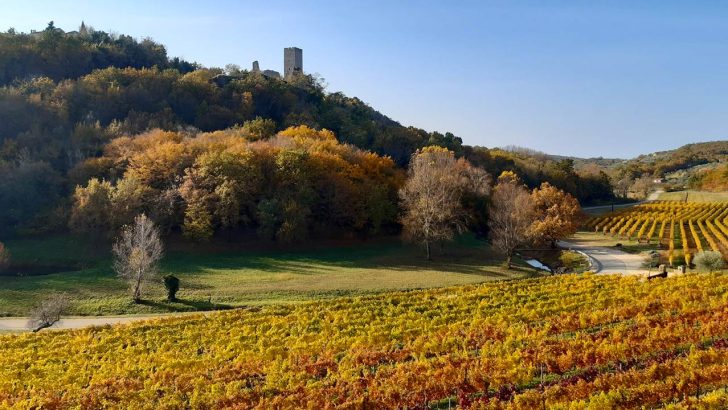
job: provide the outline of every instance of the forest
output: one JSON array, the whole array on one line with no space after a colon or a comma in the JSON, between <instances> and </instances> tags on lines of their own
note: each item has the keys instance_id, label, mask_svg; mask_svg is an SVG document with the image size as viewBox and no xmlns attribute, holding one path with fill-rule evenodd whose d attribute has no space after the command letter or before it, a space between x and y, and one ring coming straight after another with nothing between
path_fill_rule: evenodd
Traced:
<instances>
[{"instance_id":1,"label":"forest","mask_svg":"<svg viewBox=\"0 0 728 410\"><path fill-rule=\"evenodd\" d=\"M291 241L318 234L364 235L398 231L400 211L396 193L412 156L420 149L432 145L445 148L494 177L511 170L531 189L546 182L575 196L583 204L607 202L615 199L609 176L603 170L576 171L573 160L531 156L500 149L468 146L452 133L431 132L399 124L355 97L325 90L323 79L304 74L286 82L230 66L223 70L169 57L164 46L149 39L138 40L124 35L110 34L82 25L78 31L65 33L51 23L44 30L27 34L10 29L0 35L0 202L0 237L68 231L98 235L118 227L131 212L152 212L164 228L183 230L188 237L209 238L214 227L253 227L262 238ZM222 73L234 79L221 86L213 80ZM240 199L255 196L255 204ZM240 210L231 218L230 207ZM143 198L166 202L153 204Z\"/></svg>"}]
</instances>

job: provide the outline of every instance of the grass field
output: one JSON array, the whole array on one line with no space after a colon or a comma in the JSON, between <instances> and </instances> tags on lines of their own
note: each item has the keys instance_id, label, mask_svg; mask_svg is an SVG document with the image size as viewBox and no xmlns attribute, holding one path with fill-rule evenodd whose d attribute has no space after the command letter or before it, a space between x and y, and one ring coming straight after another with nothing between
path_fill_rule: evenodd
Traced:
<instances>
[{"instance_id":1,"label":"grass field","mask_svg":"<svg viewBox=\"0 0 728 410\"><path fill-rule=\"evenodd\" d=\"M612 212L614 208L614 210L635 206L639 202L635 202L631 203L620 204L610 205L605 205L586 207L582 208L584 213L589 216L598 216Z\"/></svg>"},{"instance_id":2,"label":"grass field","mask_svg":"<svg viewBox=\"0 0 728 410\"><path fill-rule=\"evenodd\" d=\"M696 191L677 191L673 192L663 192L658 196L658 200L685 201L687 196L687 202L711 202L728 201L728 192L718 192Z\"/></svg>"},{"instance_id":3,"label":"grass field","mask_svg":"<svg viewBox=\"0 0 728 410\"><path fill-rule=\"evenodd\" d=\"M40 240L6 241L16 263L51 266L81 266L80 270L45 275L0 277L0 316L24 316L48 292L64 292L73 299L70 314L81 315L132 314L217 309L246 305L260 305L283 302L295 302L325 297L358 295L390 290L400 290L469 284L493 280L517 278L533 275L535 271L519 260L515 269L508 271L500 266L500 260L480 241L466 237L447 247L442 255L435 254L431 262L425 261L421 249L405 245L393 238L341 247L319 247L296 251L259 251L228 249L215 251L190 247L172 246L162 263L161 274L175 274L182 280L178 303L166 302L162 283L149 284L145 303L137 305L131 303L124 284L111 271L107 245L96 245L62 236Z\"/></svg>"},{"instance_id":4,"label":"grass field","mask_svg":"<svg viewBox=\"0 0 728 410\"><path fill-rule=\"evenodd\" d=\"M579 231L568 240L575 241L587 245L593 246L614 247L618 244L621 244L620 249L628 253L639 253L652 250L657 250L658 246L654 241L650 244L640 243L616 236L606 235L600 232L596 233L592 231Z\"/></svg>"}]
</instances>

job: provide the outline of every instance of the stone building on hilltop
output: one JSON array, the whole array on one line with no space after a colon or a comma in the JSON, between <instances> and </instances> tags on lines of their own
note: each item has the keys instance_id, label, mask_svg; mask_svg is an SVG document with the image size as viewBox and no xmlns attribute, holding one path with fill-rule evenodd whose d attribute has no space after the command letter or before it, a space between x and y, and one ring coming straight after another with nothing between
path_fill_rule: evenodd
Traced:
<instances>
[{"instance_id":1,"label":"stone building on hilltop","mask_svg":"<svg viewBox=\"0 0 728 410\"><path fill-rule=\"evenodd\" d=\"M278 72L274 70L261 70L258 61L253 61L252 66L251 73L258 73L268 78L290 80L296 76L296 75L303 74L303 64L302 49L295 47L284 48L284 67L283 76ZM226 74L218 74L211 81L217 85L223 87L236 78L235 76Z\"/></svg>"},{"instance_id":2,"label":"stone building on hilltop","mask_svg":"<svg viewBox=\"0 0 728 410\"><path fill-rule=\"evenodd\" d=\"M295 47L289 47L284 49L284 78L289 79L298 74L303 74L303 64L302 49Z\"/></svg>"}]
</instances>

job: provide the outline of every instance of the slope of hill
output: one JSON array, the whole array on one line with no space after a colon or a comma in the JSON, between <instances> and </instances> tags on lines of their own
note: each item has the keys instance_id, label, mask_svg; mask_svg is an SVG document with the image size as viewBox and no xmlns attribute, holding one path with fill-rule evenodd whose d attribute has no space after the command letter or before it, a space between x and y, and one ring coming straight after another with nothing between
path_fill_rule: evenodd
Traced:
<instances>
[{"instance_id":1,"label":"slope of hill","mask_svg":"<svg viewBox=\"0 0 728 410\"><path fill-rule=\"evenodd\" d=\"M103 158L109 142L121 137L142 135L153 128L177 132L185 138L192 138L202 132L230 129L251 141L270 138L288 127L304 125L316 130L329 129L338 141L391 158L400 169L406 167L412 154L418 149L432 144L445 147L496 176L506 170L516 171L531 188L546 181L577 196L584 203L611 199L613 195L608 178L599 174L579 174L571 164L545 159L534 162L531 158L491 149L463 145L461 139L451 133L430 132L402 125L380 113L356 97L327 92L316 77L301 75L286 81L243 70L207 68L168 58L164 47L150 40L137 41L125 36L114 36L88 28L75 32L65 33L51 24L46 30L29 34L18 33L12 30L0 34L0 87L0 171L5 177L0 180L0 237L22 232L36 233L62 229L67 225L70 198L76 184L86 184L87 180L79 180L78 168L93 166L109 168L110 164ZM232 80L221 85L213 79L224 72ZM124 175L106 175L113 182Z\"/></svg>"},{"instance_id":2,"label":"slope of hill","mask_svg":"<svg viewBox=\"0 0 728 410\"><path fill-rule=\"evenodd\" d=\"M673 150L659 152L643 155L625 162L621 166L625 172L633 176L645 174L661 178L669 173L681 170L687 170L702 165L714 163L722 163L728 161L728 141L713 141L700 143L688 144Z\"/></svg>"}]
</instances>

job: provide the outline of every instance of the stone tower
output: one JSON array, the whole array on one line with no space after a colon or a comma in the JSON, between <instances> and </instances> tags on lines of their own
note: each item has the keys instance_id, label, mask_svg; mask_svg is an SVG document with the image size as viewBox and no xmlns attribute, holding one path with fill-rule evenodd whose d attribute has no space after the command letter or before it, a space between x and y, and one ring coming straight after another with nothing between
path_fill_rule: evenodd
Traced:
<instances>
[{"instance_id":1,"label":"stone tower","mask_svg":"<svg viewBox=\"0 0 728 410\"><path fill-rule=\"evenodd\" d=\"M289 47L284 49L284 78L287 79L292 78L294 75L303 73L302 49L295 47Z\"/></svg>"}]
</instances>

